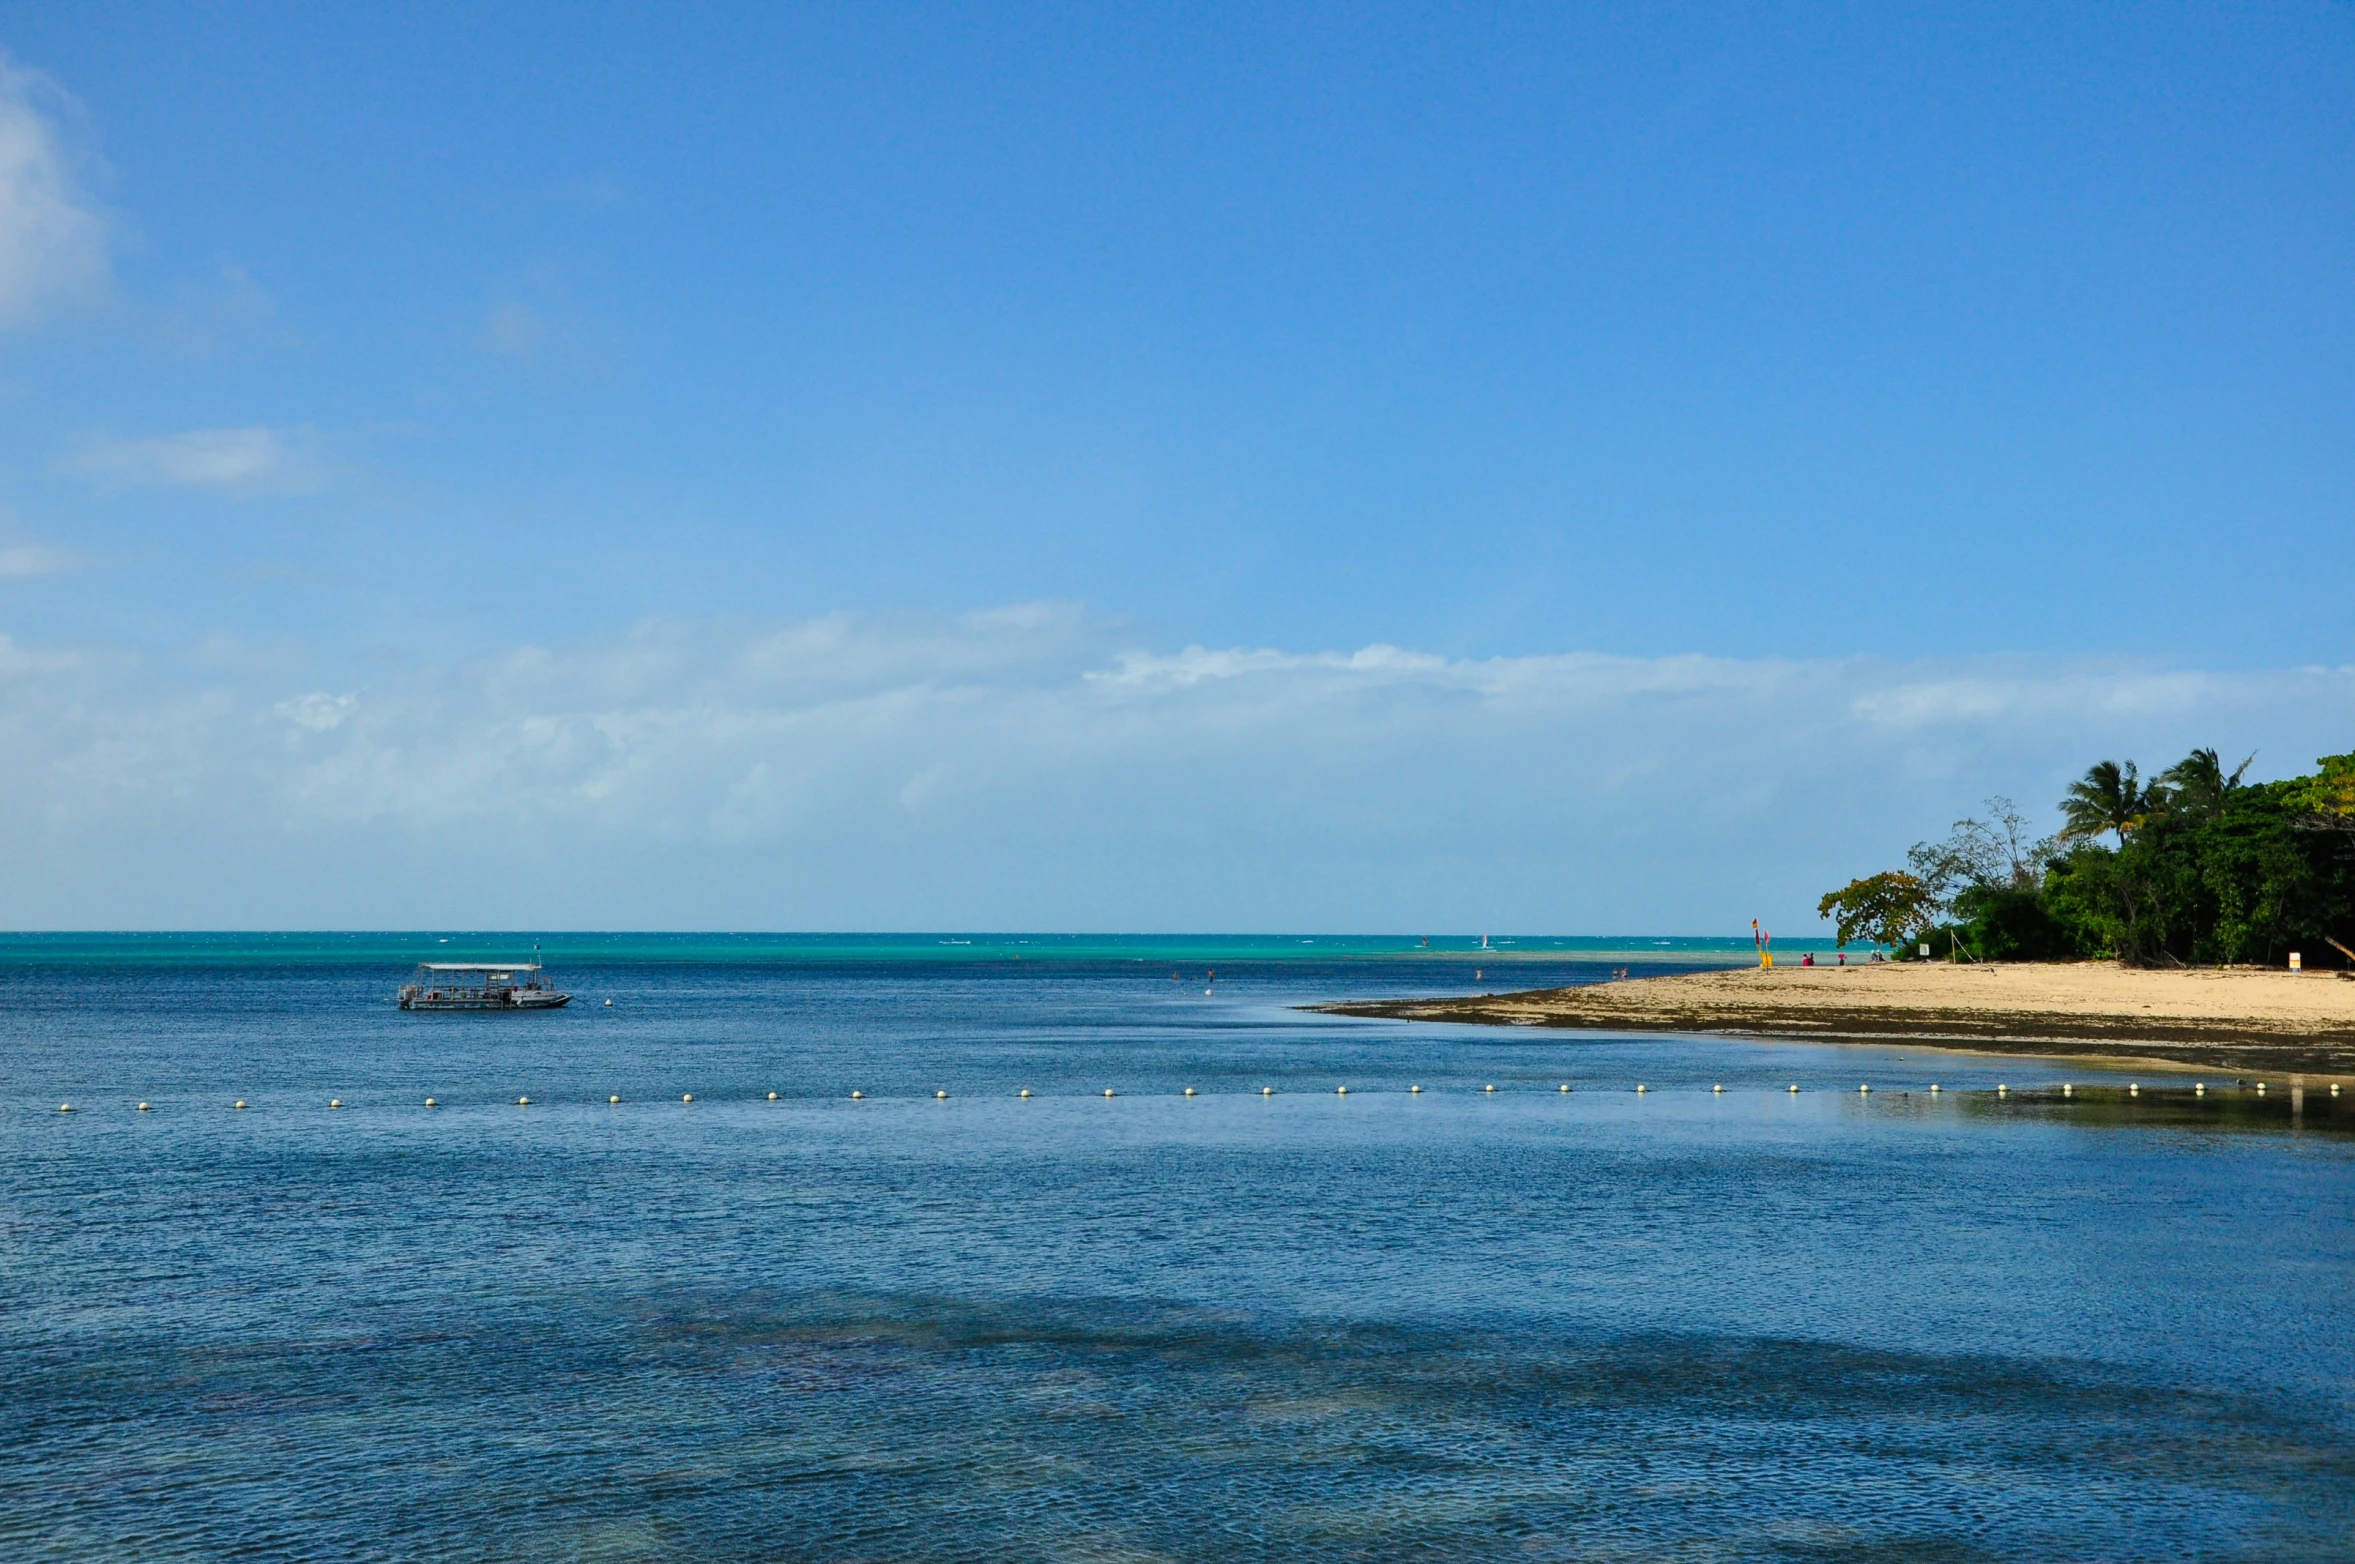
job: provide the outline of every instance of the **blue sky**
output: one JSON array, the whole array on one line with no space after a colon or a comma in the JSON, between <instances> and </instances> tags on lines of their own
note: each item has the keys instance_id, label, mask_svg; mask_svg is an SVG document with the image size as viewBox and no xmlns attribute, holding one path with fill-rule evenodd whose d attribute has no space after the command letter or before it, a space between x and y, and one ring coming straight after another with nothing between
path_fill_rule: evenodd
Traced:
<instances>
[{"instance_id":1,"label":"blue sky","mask_svg":"<svg viewBox=\"0 0 2355 1564\"><path fill-rule=\"evenodd\" d=\"M2345 8L1259 8L156 7L0 7L0 720L4 923L894 927L1731 929L1879 866L1992 791L2041 805L2102 746L2160 764L2194 742L2259 753L2267 775L2355 743L2347 632L2355 582L2355 12ZM489 831L517 873L419 873L424 844Z\"/></svg>"}]
</instances>

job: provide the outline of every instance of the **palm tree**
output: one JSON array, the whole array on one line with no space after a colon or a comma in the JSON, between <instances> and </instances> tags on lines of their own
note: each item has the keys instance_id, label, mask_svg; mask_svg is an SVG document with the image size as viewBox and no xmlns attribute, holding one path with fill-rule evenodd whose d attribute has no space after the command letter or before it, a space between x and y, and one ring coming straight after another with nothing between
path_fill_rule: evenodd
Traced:
<instances>
[{"instance_id":1,"label":"palm tree","mask_svg":"<svg viewBox=\"0 0 2355 1564\"><path fill-rule=\"evenodd\" d=\"M2219 754L2211 748L2193 750L2185 759L2167 770L2158 780L2168 791L2172 805L2196 816L2207 817L2219 812L2242 785L2242 779L2254 758L2253 752L2229 776L2222 771Z\"/></svg>"},{"instance_id":2,"label":"palm tree","mask_svg":"<svg viewBox=\"0 0 2355 1564\"><path fill-rule=\"evenodd\" d=\"M2065 819L2064 836L2072 838L2090 838L2105 830L2116 831L2122 849L2128 832L2138 826L2160 798L2156 791L2142 787L2135 762L2104 761L2091 766L2083 779L2070 786L2060 806Z\"/></svg>"}]
</instances>

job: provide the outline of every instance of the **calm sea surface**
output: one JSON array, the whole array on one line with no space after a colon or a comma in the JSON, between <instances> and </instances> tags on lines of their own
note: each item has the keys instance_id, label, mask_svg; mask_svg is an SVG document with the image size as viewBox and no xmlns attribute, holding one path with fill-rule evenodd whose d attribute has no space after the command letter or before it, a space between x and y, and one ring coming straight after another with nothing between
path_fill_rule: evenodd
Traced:
<instances>
[{"instance_id":1,"label":"calm sea surface","mask_svg":"<svg viewBox=\"0 0 2355 1564\"><path fill-rule=\"evenodd\" d=\"M1711 942L1403 941L628 938L547 937L574 1007L542 1016L407 1015L389 1002L414 961L516 954L525 937L0 937L0 1556L8 1559L2355 1558L2355 1098L2173 1082L1931 1052L1421 1026L1302 1015L1311 1000L1533 986L1739 958Z\"/></svg>"}]
</instances>

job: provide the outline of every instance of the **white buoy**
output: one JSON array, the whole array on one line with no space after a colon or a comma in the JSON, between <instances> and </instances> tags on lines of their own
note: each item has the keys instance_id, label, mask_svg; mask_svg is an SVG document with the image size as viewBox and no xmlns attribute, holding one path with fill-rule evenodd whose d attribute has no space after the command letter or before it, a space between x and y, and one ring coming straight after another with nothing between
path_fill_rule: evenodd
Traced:
<instances>
[{"instance_id":1,"label":"white buoy","mask_svg":"<svg viewBox=\"0 0 2355 1564\"><path fill-rule=\"evenodd\" d=\"M1648 1092L1648 1086L1643 1083L1638 1083L1635 1088L1636 1094L1644 1094Z\"/></svg>"},{"instance_id":2,"label":"white buoy","mask_svg":"<svg viewBox=\"0 0 2355 1564\"><path fill-rule=\"evenodd\" d=\"M1488 1083L1484 1088L1485 1093L1493 1094L1497 1089L1493 1083Z\"/></svg>"},{"instance_id":3,"label":"white buoy","mask_svg":"<svg viewBox=\"0 0 2355 1564\"><path fill-rule=\"evenodd\" d=\"M617 1094L611 1094L608 1099L609 1105L617 1105L622 1101Z\"/></svg>"},{"instance_id":4,"label":"white buoy","mask_svg":"<svg viewBox=\"0 0 2355 1564\"><path fill-rule=\"evenodd\" d=\"M2334 1098L2340 1095L2340 1083L2335 1083L2331 1084L2330 1093Z\"/></svg>"},{"instance_id":5,"label":"white buoy","mask_svg":"<svg viewBox=\"0 0 2355 1564\"><path fill-rule=\"evenodd\" d=\"M428 1108L434 1108L438 1106L438 1102L435 1098L429 1097L424 1101L424 1106Z\"/></svg>"},{"instance_id":6,"label":"white buoy","mask_svg":"<svg viewBox=\"0 0 2355 1564\"><path fill-rule=\"evenodd\" d=\"M1115 1096L1115 1091L1111 1088L1106 1088L1103 1092L1103 1096L1108 1099Z\"/></svg>"},{"instance_id":7,"label":"white buoy","mask_svg":"<svg viewBox=\"0 0 2355 1564\"><path fill-rule=\"evenodd\" d=\"M693 1093L686 1093L682 1095L682 1103L692 1103L694 1099Z\"/></svg>"},{"instance_id":8,"label":"white buoy","mask_svg":"<svg viewBox=\"0 0 2355 1564\"><path fill-rule=\"evenodd\" d=\"M613 1003L612 999L608 998L603 1001L605 1007L612 1007Z\"/></svg>"},{"instance_id":9,"label":"white buoy","mask_svg":"<svg viewBox=\"0 0 2355 1564\"><path fill-rule=\"evenodd\" d=\"M1571 1090L1570 1084L1565 1082L1558 1085L1558 1092L1562 1094L1568 1094Z\"/></svg>"},{"instance_id":10,"label":"white buoy","mask_svg":"<svg viewBox=\"0 0 2355 1564\"><path fill-rule=\"evenodd\" d=\"M1788 1093L1793 1094L1797 1094L1801 1091L1798 1084L1792 1082L1787 1089Z\"/></svg>"},{"instance_id":11,"label":"white buoy","mask_svg":"<svg viewBox=\"0 0 2355 1564\"><path fill-rule=\"evenodd\" d=\"M150 1112L151 1108L149 1103L142 1101L136 1105L136 1111L143 1112Z\"/></svg>"},{"instance_id":12,"label":"white buoy","mask_svg":"<svg viewBox=\"0 0 2355 1564\"><path fill-rule=\"evenodd\" d=\"M1190 1086L1185 1088L1183 1094L1187 1097L1194 1097L1196 1094L1196 1089Z\"/></svg>"},{"instance_id":13,"label":"white buoy","mask_svg":"<svg viewBox=\"0 0 2355 1564\"><path fill-rule=\"evenodd\" d=\"M61 1103L58 1111L62 1114L69 1114L74 1111L71 1103Z\"/></svg>"},{"instance_id":14,"label":"white buoy","mask_svg":"<svg viewBox=\"0 0 2355 1564\"><path fill-rule=\"evenodd\" d=\"M2256 1083L2256 1091L2261 1094L2265 1093L2267 1089L2267 1084L2262 1081Z\"/></svg>"},{"instance_id":15,"label":"white buoy","mask_svg":"<svg viewBox=\"0 0 2355 1564\"><path fill-rule=\"evenodd\" d=\"M233 1108L237 1110L245 1110L248 1105L244 1100L240 1099L233 1102Z\"/></svg>"},{"instance_id":16,"label":"white buoy","mask_svg":"<svg viewBox=\"0 0 2355 1564\"><path fill-rule=\"evenodd\" d=\"M2195 1095L2200 1096L2204 1096L2205 1090L2205 1086L2204 1082L2199 1082L2195 1084Z\"/></svg>"},{"instance_id":17,"label":"white buoy","mask_svg":"<svg viewBox=\"0 0 2355 1564\"><path fill-rule=\"evenodd\" d=\"M1344 1085L1336 1087L1336 1094L1340 1096L1346 1096L1348 1093L1348 1087Z\"/></svg>"},{"instance_id":18,"label":"white buoy","mask_svg":"<svg viewBox=\"0 0 2355 1564\"><path fill-rule=\"evenodd\" d=\"M863 1090L855 1090L850 1094L851 1100L862 1100L864 1096Z\"/></svg>"},{"instance_id":19,"label":"white buoy","mask_svg":"<svg viewBox=\"0 0 2355 1564\"><path fill-rule=\"evenodd\" d=\"M2008 1095L2008 1086L2004 1083L1999 1083L1997 1089L1999 1096Z\"/></svg>"},{"instance_id":20,"label":"white buoy","mask_svg":"<svg viewBox=\"0 0 2355 1564\"><path fill-rule=\"evenodd\" d=\"M1928 1089L1931 1094L1937 1094L1941 1092L1941 1087L1939 1083L1931 1083Z\"/></svg>"},{"instance_id":21,"label":"white buoy","mask_svg":"<svg viewBox=\"0 0 2355 1564\"><path fill-rule=\"evenodd\" d=\"M1722 1083L1714 1083L1712 1088L1713 1094L1721 1094L1725 1091Z\"/></svg>"},{"instance_id":22,"label":"white buoy","mask_svg":"<svg viewBox=\"0 0 2355 1564\"><path fill-rule=\"evenodd\" d=\"M773 1102L779 1100L779 1095L776 1091L772 1090L767 1093L767 1100Z\"/></svg>"},{"instance_id":23,"label":"white buoy","mask_svg":"<svg viewBox=\"0 0 2355 1564\"><path fill-rule=\"evenodd\" d=\"M944 1100L948 1097L948 1093L943 1089L935 1091L936 1100Z\"/></svg>"},{"instance_id":24,"label":"white buoy","mask_svg":"<svg viewBox=\"0 0 2355 1564\"><path fill-rule=\"evenodd\" d=\"M1018 1091L1018 1096L1025 1099L1030 1098L1033 1094L1027 1087Z\"/></svg>"},{"instance_id":25,"label":"white buoy","mask_svg":"<svg viewBox=\"0 0 2355 1564\"><path fill-rule=\"evenodd\" d=\"M2073 1096L2073 1083L2064 1083L2062 1089L2065 1098Z\"/></svg>"},{"instance_id":26,"label":"white buoy","mask_svg":"<svg viewBox=\"0 0 2355 1564\"><path fill-rule=\"evenodd\" d=\"M2139 1096L2139 1083L2130 1083L2129 1090L2130 1096Z\"/></svg>"},{"instance_id":27,"label":"white buoy","mask_svg":"<svg viewBox=\"0 0 2355 1564\"><path fill-rule=\"evenodd\" d=\"M1861 1084L1858 1088L1860 1095L1869 1095L1871 1089L1869 1083Z\"/></svg>"},{"instance_id":28,"label":"white buoy","mask_svg":"<svg viewBox=\"0 0 2355 1564\"><path fill-rule=\"evenodd\" d=\"M1263 1097L1272 1097L1273 1093L1273 1088L1268 1086L1262 1086L1260 1093Z\"/></svg>"},{"instance_id":29,"label":"white buoy","mask_svg":"<svg viewBox=\"0 0 2355 1564\"><path fill-rule=\"evenodd\" d=\"M1420 1094L1424 1089L1418 1084L1414 1084L1409 1087L1410 1094Z\"/></svg>"},{"instance_id":30,"label":"white buoy","mask_svg":"<svg viewBox=\"0 0 2355 1564\"><path fill-rule=\"evenodd\" d=\"M331 1110L339 1110L344 1106L341 1098L335 1098L330 1100L329 1106Z\"/></svg>"}]
</instances>

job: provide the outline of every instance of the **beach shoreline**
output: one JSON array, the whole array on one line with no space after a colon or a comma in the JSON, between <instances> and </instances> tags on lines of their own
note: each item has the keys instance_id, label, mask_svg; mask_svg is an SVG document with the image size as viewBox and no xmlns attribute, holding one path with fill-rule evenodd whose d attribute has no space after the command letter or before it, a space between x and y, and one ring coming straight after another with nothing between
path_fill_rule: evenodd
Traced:
<instances>
[{"instance_id":1,"label":"beach shoreline","mask_svg":"<svg viewBox=\"0 0 2355 1564\"><path fill-rule=\"evenodd\" d=\"M1320 1013L1371 1018L1619 1032L1667 1032L1767 1039L1910 1046L2131 1068L2251 1073L2355 1082L2355 984L2332 973L2245 969L2139 970L2111 963L1967 964L1924 962L1750 968L1627 978L1578 987L1428 999L1329 1003L1303 1007Z\"/></svg>"}]
</instances>

